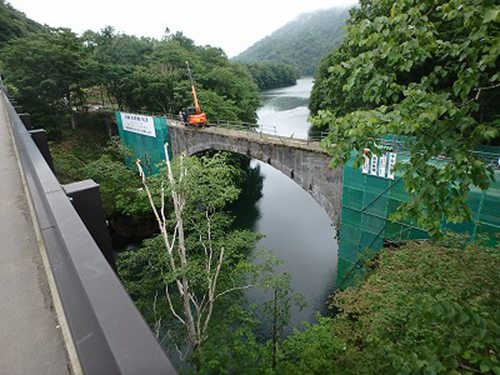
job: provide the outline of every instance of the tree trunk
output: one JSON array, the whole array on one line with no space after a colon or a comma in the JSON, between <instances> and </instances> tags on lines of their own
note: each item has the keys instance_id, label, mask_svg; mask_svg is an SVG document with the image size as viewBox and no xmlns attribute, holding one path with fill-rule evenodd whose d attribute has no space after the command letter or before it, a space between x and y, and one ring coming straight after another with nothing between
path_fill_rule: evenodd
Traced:
<instances>
[{"instance_id":1,"label":"tree trunk","mask_svg":"<svg viewBox=\"0 0 500 375\"><path fill-rule=\"evenodd\" d=\"M272 368L274 369L276 365L277 343L277 291L275 288L274 293L274 307L273 316L272 337Z\"/></svg>"},{"instance_id":2,"label":"tree trunk","mask_svg":"<svg viewBox=\"0 0 500 375\"><path fill-rule=\"evenodd\" d=\"M105 107L105 102L103 89L102 85L99 86L100 90L101 101L102 109L106 108Z\"/></svg>"},{"instance_id":3,"label":"tree trunk","mask_svg":"<svg viewBox=\"0 0 500 375\"><path fill-rule=\"evenodd\" d=\"M76 128L76 120L74 116L73 105L71 94L68 94L68 98L69 110L71 125L72 129L75 130Z\"/></svg>"}]
</instances>

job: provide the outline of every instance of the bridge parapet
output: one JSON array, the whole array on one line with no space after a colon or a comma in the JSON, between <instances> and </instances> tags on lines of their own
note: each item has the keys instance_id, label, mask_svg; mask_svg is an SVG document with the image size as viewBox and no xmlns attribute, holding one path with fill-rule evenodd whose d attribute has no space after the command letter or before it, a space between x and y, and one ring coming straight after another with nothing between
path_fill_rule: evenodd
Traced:
<instances>
[{"instance_id":1,"label":"bridge parapet","mask_svg":"<svg viewBox=\"0 0 500 375\"><path fill-rule=\"evenodd\" d=\"M47 260L47 273L57 314L65 337L72 368L75 373L94 374L172 374L176 372L158 343L85 226L53 172L41 154L17 113L0 88L0 99L7 112L8 122L10 122L20 163L38 229L41 251Z\"/></svg>"}]
</instances>

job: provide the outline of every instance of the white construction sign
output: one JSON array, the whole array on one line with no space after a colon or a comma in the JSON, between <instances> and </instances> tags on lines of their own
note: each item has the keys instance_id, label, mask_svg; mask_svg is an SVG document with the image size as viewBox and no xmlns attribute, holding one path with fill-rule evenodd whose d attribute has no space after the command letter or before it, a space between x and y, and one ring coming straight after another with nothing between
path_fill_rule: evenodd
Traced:
<instances>
[{"instance_id":1,"label":"white construction sign","mask_svg":"<svg viewBox=\"0 0 500 375\"><path fill-rule=\"evenodd\" d=\"M364 153L365 153L364 157L365 161L362 167L362 173L372 176L380 177L386 179L394 180L395 178L394 166L395 166L397 159L397 153L391 152L383 154L379 157L376 155L372 155L370 159L368 156L369 150L365 148Z\"/></svg>"},{"instance_id":2,"label":"white construction sign","mask_svg":"<svg viewBox=\"0 0 500 375\"><path fill-rule=\"evenodd\" d=\"M397 154L395 153L389 153L389 157L388 170L387 178L393 180L395 179L395 176L394 167L396 163L397 159Z\"/></svg>"},{"instance_id":3,"label":"white construction sign","mask_svg":"<svg viewBox=\"0 0 500 375\"><path fill-rule=\"evenodd\" d=\"M378 176L384 178L386 177L387 156L387 155L388 154L384 154L380 156L379 163Z\"/></svg>"},{"instance_id":4,"label":"white construction sign","mask_svg":"<svg viewBox=\"0 0 500 375\"><path fill-rule=\"evenodd\" d=\"M377 172L378 172L377 168L378 162L378 156L376 155L372 155L371 159L370 170L370 175L375 176L377 176Z\"/></svg>"},{"instance_id":5,"label":"white construction sign","mask_svg":"<svg viewBox=\"0 0 500 375\"><path fill-rule=\"evenodd\" d=\"M128 131L134 133L156 138L156 132L153 117L134 114L124 113L120 113L122 124L123 130Z\"/></svg>"}]
</instances>

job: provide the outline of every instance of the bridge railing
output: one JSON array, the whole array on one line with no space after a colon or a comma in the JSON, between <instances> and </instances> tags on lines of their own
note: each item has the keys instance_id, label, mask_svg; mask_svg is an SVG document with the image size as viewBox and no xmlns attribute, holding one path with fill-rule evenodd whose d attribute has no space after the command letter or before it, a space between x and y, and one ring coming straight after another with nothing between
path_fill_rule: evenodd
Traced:
<instances>
[{"instance_id":1,"label":"bridge railing","mask_svg":"<svg viewBox=\"0 0 500 375\"><path fill-rule=\"evenodd\" d=\"M329 133L318 129L319 130L313 129L308 132L286 134L275 126L264 124L224 120L219 119L217 120L213 120L208 123L209 126L213 126L221 128L244 131L248 131L285 138L297 140L316 141L320 141L326 137ZM180 116L177 114L154 112L140 111L140 114L156 117L164 117L170 120L181 121Z\"/></svg>"},{"instance_id":2,"label":"bridge railing","mask_svg":"<svg viewBox=\"0 0 500 375\"><path fill-rule=\"evenodd\" d=\"M244 122L240 122L221 120L217 120L209 123L209 125L224 128L237 130L248 131L264 133L265 134L278 135L277 129L275 126L250 123Z\"/></svg>"},{"instance_id":3,"label":"bridge railing","mask_svg":"<svg viewBox=\"0 0 500 375\"><path fill-rule=\"evenodd\" d=\"M222 120L218 120L209 123L209 125L224 128L237 130L248 131L270 135L283 138L294 139L309 141L319 141L325 138L329 133L324 131L319 130L317 131L314 129L308 132L298 133L293 133L287 134L275 126L271 125L229 121Z\"/></svg>"},{"instance_id":4,"label":"bridge railing","mask_svg":"<svg viewBox=\"0 0 500 375\"><path fill-rule=\"evenodd\" d=\"M0 86L0 97L5 103L23 173L35 213L39 230L50 268L48 272L56 287L53 291L53 297L57 306L62 306L63 312L58 311L61 325L69 330L70 340L66 341L71 360L72 347L76 352L77 360L71 362L76 373L94 374L176 374L175 370L103 255L75 210L64 190L42 155L13 107Z\"/></svg>"},{"instance_id":5,"label":"bridge railing","mask_svg":"<svg viewBox=\"0 0 500 375\"><path fill-rule=\"evenodd\" d=\"M328 136L328 132L322 131L317 131L313 129L313 130L308 133L308 139L312 141L320 141Z\"/></svg>"}]
</instances>

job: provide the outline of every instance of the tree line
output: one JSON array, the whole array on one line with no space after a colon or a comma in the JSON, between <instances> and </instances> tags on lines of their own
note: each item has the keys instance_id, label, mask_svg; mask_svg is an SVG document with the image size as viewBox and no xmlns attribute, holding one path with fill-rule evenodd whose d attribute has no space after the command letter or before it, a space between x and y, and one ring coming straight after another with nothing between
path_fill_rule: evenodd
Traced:
<instances>
[{"instance_id":1,"label":"tree line","mask_svg":"<svg viewBox=\"0 0 500 375\"><path fill-rule=\"evenodd\" d=\"M85 112L90 105L122 110L175 113L193 103L185 62L189 61L193 69L199 100L203 110L211 121L222 120L256 122L256 110L260 104L259 90L245 65L230 62L222 49L206 46L196 46L193 41L180 33L166 35L160 40L137 37L115 32L113 28L107 27L99 32L88 31L79 36L68 29L56 29L44 27L39 30L23 33L3 45L0 62L6 83L12 92L32 115L35 124L52 128L68 123L76 127L76 114Z\"/></svg>"},{"instance_id":2,"label":"tree line","mask_svg":"<svg viewBox=\"0 0 500 375\"><path fill-rule=\"evenodd\" d=\"M133 36L117 32L111 27L107 27L98 32L89 30L79 36L68 29L43 26L29 19L3 1L0 5L1 32L0 43L0 67L7 85L32 116L35 124L51 129L67 123L76 128L78 115L86 112L89 108L102 108L163 113L175 113L192 104L190 84L185 67L185 61L189 61L193 69L199 100L210 121L222 120L256 122L256 110L260 104L259 90L295 84L299 74L296 69L284 64L270 63L246 65L229 61L222 49L209 46L196 46L193 41L179 32L173 34L167 33L159 40Z\"/></svg>"},{"instance_id":3,"label":"tree line","mask_svg":"<svg viewBox=\"0 0 500 375\"><path fill-rule=\"evenodd\" d=\"M260 62L258 63L251 63L247 64L249 71L260 90L265 90L282 87L294 85L301 74L299 70L293 66L281 63L265 62Z\"/></svg>"}]
</instances>

